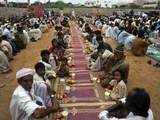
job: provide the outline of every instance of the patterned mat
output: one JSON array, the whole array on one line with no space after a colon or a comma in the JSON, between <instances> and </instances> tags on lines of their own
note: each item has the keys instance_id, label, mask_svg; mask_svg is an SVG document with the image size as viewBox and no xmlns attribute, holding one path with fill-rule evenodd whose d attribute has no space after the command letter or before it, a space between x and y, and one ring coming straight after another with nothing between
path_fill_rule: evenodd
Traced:
<instances>
[{"instance_id":1,"label":"patterned mat","mask_svg":"<svg viewBox=\"0 0 160 120\"><path fill-rule=\"evenodd\" d=\"M72 104L73 106L80 103L83 104L80 106L85 108L83 110L78 108L77 107L75 111L69 112L69 114L67 118L67 120L98 120L98 114L101 110L96 108L93 106L88 106L88 107L84 104L88 103L92 103L99 102L99 97L98 99L97 94L95 91L94 86L91 82L91 79L89 70L87 70L87 63L86 56L83 51L84 48L83 39L77 26L70 24L71 36L71 43L72 49L71 47L71 52L73 55L73 60L75 65L71 68L70 67L70 72L75 73L76 86L75 84L74 87L71 88L71 91L68 96L69 98L68 104Z\"/></svg>"}]
</instances>

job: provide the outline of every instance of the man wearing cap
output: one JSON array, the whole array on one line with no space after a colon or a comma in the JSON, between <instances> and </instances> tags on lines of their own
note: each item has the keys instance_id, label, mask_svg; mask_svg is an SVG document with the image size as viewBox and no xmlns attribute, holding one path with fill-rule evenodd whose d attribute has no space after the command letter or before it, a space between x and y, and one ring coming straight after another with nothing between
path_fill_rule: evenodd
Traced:
<instances>
[{"instance_id":1,"label":"man wearing cap","mask_svg":"<svg viewBox=\"0 0 160 120\"><path fill-rule=\"evenodd\" d=\"M43 101L38 97L37 97L32 93L31 92L33 80L33 75L34 73L32 69L27 68L23 68L17 72L16 77L18 81L18 86L13 93L10 105L10 111L12 120L30 120L43 118L47 119L46 117L51 113L57 112L59 109L59 104L56 104L56 102L54 102L52 107L45 107Z\"/></svg>"},{"instance_id":2,"label":"man wearing cap","mask_svg":"<svg viewBox=\"0 0 160 120\"><path fill-rule=\"evenodd\" d=\"M129 65L125 60L124 50L124 46L123 45L119 45L114 51L114 53L110 52L109 50L105 50L103 54L97 58L96 62L95 62L91 68L93 72L100 72L104 73L99 77L102 77L103 78L102 83L102 85L108 83L109 81L108 76L109 78L111 74L112 76L112 73L118 69L119 70L122 72L122 79L126 82L127 82L129 70Z\"/></svg>"},{"instance_id":3,"label":"man wearing cap","mask_svg":"<svg viewBox=\"0 0 160 120\"><path fill-rule=\"evenodd\" d=\"M10 27L11 26L6 25L6 26L3 31L2 35L5 36L5 40L9 42L11 44L13 51L14 55L15 54L20 51L17 47L17 46L14 40L12 39L14 38L11 32Z\"/></svg>"},{"instance_id":4,"label":"man wearing cap","mask_svg":"<svg viewBox=\"0 0 160 120\"><path fill-rule=\"evenodd\" d=\"M109 79L112 79L112 75L114 71L119 70L122 74L122 78L126 84L127 82L127 81L129 73L129 66L128 62L125 61L124 49L124 45L119 45L115 48L114 53L115 54L108 56L110 57L109 61L107 58L107 61L103 61L102 64L103 68L102 68L105 74L104 80L102 82L102 87L103 85L106 86L105 84L109 84L107 83L111 80Z\"/></svg>"}]
</instances>

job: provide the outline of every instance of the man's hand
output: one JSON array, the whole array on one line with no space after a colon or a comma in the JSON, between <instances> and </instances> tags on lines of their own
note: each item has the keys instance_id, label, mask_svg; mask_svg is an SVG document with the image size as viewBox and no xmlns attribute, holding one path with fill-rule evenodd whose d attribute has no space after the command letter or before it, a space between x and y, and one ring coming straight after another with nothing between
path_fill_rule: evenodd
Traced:
<instances>
[{"instance_id":1,"label":"man's hand","mask_svg":"<svg viewBox=\"0 0 160 120\"><path fill-rule=\"evenodd\" d=\"M59 102L55 97L52 101L52 108L53 112L58 112L56 111L60 110L60 106Z\"/></svg>"}]
</instances>

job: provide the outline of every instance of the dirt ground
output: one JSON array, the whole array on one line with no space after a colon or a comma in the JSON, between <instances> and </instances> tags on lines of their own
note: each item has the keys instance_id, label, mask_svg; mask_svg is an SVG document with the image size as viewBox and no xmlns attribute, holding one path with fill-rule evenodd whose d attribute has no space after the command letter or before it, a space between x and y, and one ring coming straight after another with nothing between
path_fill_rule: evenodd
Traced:
<instances>
[{"instance_id":1,"label":"dirt ground","mask_svg":"<svg viewBox=\"0 0 160 120\"><path fill-rule=\"evenodd\" d=\"M52 40L53 30L49 30L49 32L43 34L42 39L37 42L31 43L28 45L26 49L21 51L18 55L14 57L14 60L10 63L12 70L14 71L8 74L0 74L0 84L5 83L6 86L0 89L0 120L10 120L9 113L9 106L11 98L12 93L16 87L17 86L17 82L15 78L16 72L18 70L24 67L28 67L33 68L36 62L40 60L40 51L43 49L47 48L50 44L51 40Z\"/></svg>"},{"instance_id":2,"label":"dirt ground","mask_svg":"<svg viewBox=\"0 0 160 120\"><path fill-rule=\"evenodd\" d=\"M0 75L0 84L5 82L6 86L1 89L0 90L0 120L8 120L10 119L9 114L9 105L11 97L13 91L17 85L17 83L15 79L15 75L17 70L23 67L29 67L33 68L34 64L40 59L40 50L47 48L50 43L51 39L52 39L53 31L50 30L49 32L44 34L41 40L35 43L33 43L29 44L25 50L21 51L21 53L14 57L14 59L11 63L11 67L13 71L12 73ZM129 90L135 87L141 87L146 88L146 90L150 93L152 102L151 107L153 111L155 116L155 120L160 120L160 94L160 68L155 68L147 64L148 58L146 57L134 57L129 51L127 54L127 60L130 64L130 71L128 83L128 88ZM116 42L110 39L106 39L107 42L112 45L113 49L116 45Z\"/></svg>"}]
</instances>

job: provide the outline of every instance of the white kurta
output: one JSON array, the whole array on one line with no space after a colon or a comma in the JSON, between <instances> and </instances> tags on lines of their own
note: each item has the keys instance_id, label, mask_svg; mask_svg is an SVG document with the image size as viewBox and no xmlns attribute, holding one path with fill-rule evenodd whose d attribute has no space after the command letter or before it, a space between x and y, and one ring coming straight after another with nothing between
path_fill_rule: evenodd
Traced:
<instances>
[{"instance_id":1,"label":"white kurta","mask_svg":"<svg viewBox=\"0 0 160 120\"><path fill-rule=\"evenodd\" d=\"M13 52L11 44L7 41L3 40L2 41L0 46L2 49L3 50L7 52L7 56L9 59L12 58L12 54Z\"/></svg>"},{"instance_id":2,"label":"white kurta","mask_svg":"<svg viewBox=\"0 0 160 120\"><path fill-rule=\"evenodd\" d=\"M49 97L48 87L46 86L51 86L50 81L48 80L45 81L47 82L44 81L42 77L41 77L36 73L33 77L34 82L33 83L33 93L37 96L41 98L44 102L45 106L49 107L50 106L52 105L50 95Z\"/></svg>"},{"instance_id":3,"label":"white kurta","mask_svg":"<svg viewBox=\"0 0 160 120\"><path fill-rule=\"evenodd\" d=\"M108 111L106 111L106 110L101 112L99 115L99 119L102 120L154 120L152 111L151 110L150 108L148 111L148 117L146 118L139 116L132 115L134 114L131 112L129 114L127 117L128 118L120 119L114 117L112 118L108 118Z\"/></svg>"},{"instance_id":4,"label":"white kurta","mask_svg":"<svg viewBox=\"0 0 160 120\"><path fill-rule=\"evenodd\" d=\"M0 50L0 73L3 72L7 72L10 68L9 67L9 63L6 55Z\"/></svg>"},{"instance_id":5,"label":"white kurta","mask_svg":"<svg viewBox=\"0 0 160 120\"><path fill-rule=\"evenodd\" d=\"M23 30L23 33L25 38L27 42L27 45L30 41L30 38L28 32L25 30Z\"/></svg>"},{"instance_id":6,"label":"white kurta","mask_svg":"<svg viewBox=\"0 0 160 120\"><path fill-rule=\"evenodd\" d=\"M42 33L40 29L31 29L29 32L29 36L30 38L34 38L36 41L40 39L42 35Z\"/></svg>"},{"instance_id":7,"label":"white kurta","mask_svg":"<svg viewBox=\"0 0 160 120\"><path fill-rule=\"evenodd\" d=\"M19 85L15 90L12 96L11 102L10 105L10 111L12 120L34 120L31 117L31 116L37 108L43 107L41 106L40 106L36 104L36 100L39 99L40 102L42 102L40 98L33 96L34 99L32 100L31 96L30 96L28 91L26 91L23 87Z\"/></svg>"}]
</instances>

